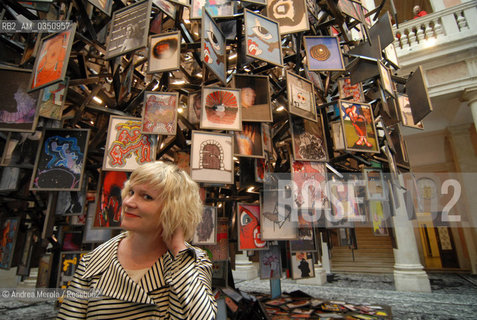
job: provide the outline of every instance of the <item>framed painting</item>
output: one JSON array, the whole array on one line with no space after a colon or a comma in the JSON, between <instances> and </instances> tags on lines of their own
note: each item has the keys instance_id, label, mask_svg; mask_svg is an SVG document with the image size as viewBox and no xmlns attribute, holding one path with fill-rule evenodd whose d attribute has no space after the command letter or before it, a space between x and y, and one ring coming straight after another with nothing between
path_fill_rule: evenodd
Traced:
<instances>
[{"instance_id":1,"label":"framed painting","mask_svg":"<svg viewBox=\"0 0 477 320\"><path fill-rule=\"evenodd\" d=\"M269 183L270 181L274 181L269 174L265 176L264 181L263 194L261 198L261 206L260 210L261 214L260 224L261 228L262 240L289 240L297 238L297 222L291 220L291 208L287 207L286 214L284 215L279 214L278 208L279 202L278 183Z\"/></svg>"},{"instance_id":2,"label":"framed painting","mask_svg":"<svg viewBox=\"0 0 477 320\"><path fill-rule=\"evenodd\" d=\"M292 279L300 279L311 278L315 277L314 271L313 256L312 252L291 252L291 269Z\"/></svg>"},{"instance_id":3,"label":"framed painting","mask_svg":"<svg viewBox=\"0 0 477 320\"><path fill-rule=\"evenodd\" d=\"M73 251L68 252L60 252L60 260L58 266L57 287L63 289L67 289L73 277L77 267L81 259L84 255L89 252Z\"/></svg>"},{"instance_id":4,"label":"framed painting","mask_svg":"<svg viewBox=\"0 0 477 320\"><path fill-rule=\"evenodd\" d=\"M261 239L260 222L260 205L258 204L237 203L238 239L238 250L251 250L268 249L267 242Z\"/></svg>"},{"instance_id":5,"label":"framed painting","mask_svg":"<svg viewBox=\"0 0 477 320\"><path fill-rule=\"evenodd\" d=\"M12 267L12 263L15 250L15 247L19 231L21 217L9 217L4 220L2 227L2 239L0 249L2 253L0 259L0 269L9 269Z\"/></svg>"},{"instance_id":6,"label":"framed painting","mask_svg":"<svg viewBox=\"0 0 477 320\"><path fill-rule=\"evenodd\" d=\"M389 236L389 232L387 226L386 217L384 213L382 201L370 201L368 205L369 210L370 214L370 218L372 223L373 229L373 234L376 236Z\"/></svg>"},{"instance_id":7,"label":"framed painting","mask_svg":"<svg viewBox=\"0 0 477 320\"><path fill-rule=\"evenodd\" d=\"M0 88L0 95L2 98L2 104L0 104L0 131L7 131L34 132L37 126L39 111L39 91L28 93L28 82L31 77L32 70L0 68L0 78L9 80L4 82Z\"/></svg>"},{"instance_id":8,"label":"framed painting","mask_svg":"<svg viewBox=\"0 0 477 320\"><path fill-rule=\"evenodd\" d=\"M0 166L5 166L29 168L33 168L35 164L36 155L38 151L40 141L38 138L42 135L40 130L37 134L36 132L29 134L14 132L8 133L6 143L4 149L2 158L0 164Z\"/></svg>"},{"instance_id":9,"label":"framed painting","mask_svg":"<svg viewBox=\"0 0 477 320\"><path fill-rule=\"evenodd\" d=\"M152 3L158 7L160 9L167 15L172 19L175 20L176 16L177 10L176 6L170 2L166 0L152 0Z\"/></svg>"},{"instance_id":10,"label":"framed painting","mask_svg":"<svg viewBox=\"0 0 477 320\"><path fill-rule=\"evenodd\" d=\"M377 168L363 168L363 172L364 178L366 185L366 195L368 200L373 200L386 201L386 193L383 174L382 170Z\"/></svg>"},{"instance_id":11,"label":"framed painting","mask_svg":"<svg viewBox=\"0 0 477 320\"><path fill-rule=\"evenodd\" d=\"M241 131L242 127L240 101L240 90L238 89L204 87L202 90L202 104L200 124L200 129L211 129L228 130Z\"/></svg>"},{"instance_id":12,"label":"framed painting","mask_svg":"<svg viewBox=\"0 0 477 320\"><path fill-rule=\"evenodd\" d=\"M290 123L292 138L293 155L295 160L308 161L328 161L328 155L326 143L326 139L324 135L324 131L322 118L320 114L317 122L299 117L293 116L290 117Z\"/></svg>"},{"instance_id":13,"label":"framed painting","mask_svg":"<svg viewBox=\"0 0 477 320\"><path fill-rule=\"evenodd\" d=\"M68 227L70 226L64 226L60 227L60 238L61 250L64 251L77 251L81 249L82 240L83 236L82 234L82 230L73 230Z\"/></svg>"},{"instance_id":14,"label":"framed painting","mask_svg":"<svg viewBox=\"0 0 477 320\"><path fill-rule=\"evenodd\" d=\"M37 277L36 288L50 288L50 280L52 268L53 260L53 254L49 253L48 253L41 256L38 263L38 275Z\"/></svg>"},{"instance_id":15,"label":"framed painting","mask_svg":"<svg viewBox=\"0 0 477 320\"><path fill-rule=\"evenodd\" d=\"M400 116L402 124L406 127L410 127L418 129L424 129L422 120L421 122L420 120L417 124L414 124L414 120L409 99L409 98L406 94L398 93L397 94L397 99L399 108Z\"/></svg>"},{"instance_id":16,"label":"framed painting","mask_svg":"<svg viewBox=\"0 0 477 320\"><path fill-rule=\"evenodd\" d=\"M227 218L217 218L217 240L215 245L200 245L200 247L206 251L210 257L211 261L229 261L229 235L228 237L229 219Z\"/></svg>"},{"instance_id":17,"label":"framed painting","mask_svg":"<svg viewBox=\"0 0 477 320\"><path fill-rule=\"evenodd\" d=\"M245 23L245 30L246 54L247 56L279 66L283 66L283 59L281 47L281 40L278 22L256 13L247 9L244 9Z\"/></svg>"},{"instance_id":18,"label":"framed painting","mask_svg":"<svg viewBox=\"0 0 477 320\"><path fill-rule=\"evenodd\" d=\"M432 104L430 99L426 82L423 69L420 64L417 69L410 75L406 83L406 92L408 95L414 120L414 124L416 124L425 118L433 109Z\"/></svg>"},{"instance_id":19,"label":"framed painting","mask_svg":"<svg viewBox=\"0 0 477 320\"><path fill-rule=\"evenodd\" d=\"M198 92L192 93L189 95L188 104L188 121L192 124L197 124L200 122L202 105L202 92L200 91Z\"/></svg>"},{"instance_id":20,"label":"framed painting","mask_svg":"<svg viewBox=\"0 0 477 320\"><path fill-rule=\"evenodd\" d=\"M39 115L43 117L57 120L61 120L62 116L63 107L66 100L68 85L69 78L67 77L65 81L61 81L50 86L46 87L40 91L39 100Z\"/></svg>"},{"instance_id":21,"label":"framed painting","mask_svg":"<svg viewBox=\"0 0 477 320\"><path fill-rule=\"evenodd\" d=\"M272 153L273 151L271 134L271 130L270 125L266 123L262 123L262 127L261 125L262 130L263 148L265 152L267 152Z\"/></svg>"},{"instance_id":22,"label":"framed painting","mask_svg":"<svg viewBox=\"0 0 477 320\"><path fill-rule=\"evenodd\" d=\"M152 135L147 135L141 134L142 123L140 118L117 116L112 115L109 122L108 133L105 148L105 154L102 169L114 171L132 171L136 168L145 163L151 162L155 160L157 143L157 139Z\"/></svg>"},{"instance_id":23,"label":"framed painting","mask_svg":"<svg viewBox=\"0 0 477 320\"><path fill-rule=\"evenodd\" d=\"M213 18L232 17L236 12L237 5L235 1L227 0L218 0L214 1L210 0L191 0L190 19L201 19L203 15L203 10L206 9Z\"/></svg>"},{"instance_id":24,"label":"framed painting","mask_svg":"<svg viewBox=\"0 0 477 320\"><path fill-rule=\"evenodd\" d=\"M111 14L113 2L115 0L89 0L87 1L110 17Z\"/></svg>"},{"instance_id":25,"label":"framed painting","mask_svg":"<svg viewBox=\"0 0 477 320\"><path fill-rule=\"evenodd\" d=\"M96 199L97 206L96 208L93 225L94 228L119 228L121 223L121 212L122 200L121 191L123 188L126 181L128 180L129 174L123 171L103 171L101 174L98 193Z\"/></svg>"},{"instance_id":26,"label":"framed painting","mask_svg":"<svg viewBox=\"0 0 477 320\"><path fill-rule=\"evenodd\" d=\"M306 58L308 69L311 71L344 71L345 67L339 43L338 37L330 36L303 36L306 54Z\"/></svg>"},{"instance_id":27,"label":"framed painting","mask_svg":"<svg viewBox=\"0 0 477 320\"><path fill-rule=\"evenodd\" d=\"M41 41L36 57L28 88L31 91L40 89L60 81L64 81L65 79L72 46L76 29L76 23L72 23L68 30L48 36Z\"/></svg>"},{"instance_id":28,"label":"framed painting","mask_svg":"<svg viewBox=\"0 0 477 320\"><path fill-rule=\"evenodd\" d=\"M242 125L242 131L235 131L234 134L235 143L234 144L234 156L245 157L264 158L263 143L261 131L261 123L255 122L244 122Z\"/></svg>"},{"instance_id":29,"label":"framed painting","mask_svg":"<svg viewBox=\"0 0 477 320\"><path fill-rule=\"evenodd\" d=\"M111 19L110 33L109 33L106 44L106 59L111 59L118 56L123 55L141 48L146 47L148 38L149 26L149 21L151 10L151 1L146 0L125 7L114 12Z\"/></svg>"},{"instance_id":30,"label":"framed painting","mask_svg":"<svg viewBox=\"0 0 477 320\"><path fill-rule=\"evenodd\" d=\"M281 267L282 263L281 258L281 253L280 246L276 245L272 245L274 246L270 246L268 250L263 250L259 251L259 269L260 279L280 279L281 277L282 271Z\"/></svg>"},{"instance_id":31,"label":"framed painting","mask_svg":"<svg viewBox=\"0 0 477 320\"><path fill-rule=\"evenodd\" d=\"M223 260L219 261L213 261L212 264L212 286L215 288L224 288L228 287L228 281L229 261L227 260Z\"/></svg>"},{"instance_id":32,"label":"framed painting","mask_svg":"<svg viewBox=\"0 0 477 320\"><path fill-rule=\"evenodd\" d=\"M225 86L227 84L226 73L226 48L225 37L221 30L210 15L207 9L204 9L202 16L202 24L201 28L202 32L201 41L201 59L205 64L217 77Z\"/></svg>"},{"instance_id":33,"label":"framed painting","mask_svg":"<svg viewBox=\"0 0 477 320\"><path fill-rule=\"evenodd\" d=\"M193 244L198 245L213 245L217 244L217 208L213 206L204 206L203 211L202 221L198 225L193 237Z\"/></svg>"},{"instance_id":34,"label":"framed painting","mask_svg":"<svg viewBox=\"0 0 477 320\"><path fill-rule=\"evenodd\" d=\"M56 206L56 215L74 216L82 214L85 210L86 194L85 186L83 186L82 190L77 192L75 191L62 191L58 192L58 196Z\"/></svg>"},{"instance_id":35,"label":"framed painting","mask_svg":"<svg viewBox=\"0 0 477 320\"><path fill-rule=\"evenodd\" d=\"M229 134L216 133L196 131L192 130L191 160L191 178L198 182L225 184L232 184L234 181L234 170L233 155L234 145L233 136Z\"/></svg>"},{"instance_id":36,"label":"framed painting","mask_svg":"<svg viewBox=\"0 0 477 320\"><path fill-rule=\"evenodd\" d=\"M269 0L267 4L266 11L268 17L278 22L280 34L286 34L299 32L309 30L309 25L308 12L306 2L306 0L292 0L288 2L284 2L280 0Z\"/></svg>"},{"instance_id":37,"label":"framed painting","mask_svg":"<svg viewBox=\"0 0 477 320\"><path fill-rule=\"evenodd\" d=\"M348 101L356 102L360 103L365 101L362 84L361 82L352 85L351 82L351 78L349 77L345 77L338 79L338 85L339 95L340 99L344 99L350 97L352 98L346 100Z\"/></svg>"},{"instance_id":38,"label":"framed painting","mask_svg":"<svg viewBox=\"0 0 477 320\"><path fill-rule=\"evenodd\" d=\"M94 201L88 202L87 209L87 215L86 220L83 231L83 236L82 243L103 243L108 240L112 238L112 233L114 228L96 228L92 225L94 225L94 221L96 214L97 202L93 200Z\"/></svg>"},{"instance_id":39,"label":"framed painting","mask_svg":"<svg viewBox=\"0 0 477 320\"><path fill-rule=\"evenodd\" d=\"M30 186L30 190L43 191L80 191L81 189L90 133L90 129L44 129L42 135L42 139L38 150L34 169Z\"/></svg>"},{"instance_id":40,"label":"framed painting","mask_svg":"<svg viewBox=\"0 0 477 320\"><path fill-rule=\"evenodd\" d=\"M394 43L390 43L389 45L384 48L385 57L387 61L391 63L395 69L399 69L400 68L396 50Z\"/></svg>"},{"instance_id":41,"label":"framed painting","mask_svg":"<svg viewBox=\"0 0 477 320\"><path fill-rule=\"evenodd\" d=\"M154 35L149 37L148 56L148 64L147 73L155 73L176 70L180 69L180 55L181 37L180 32L171 32L162 34Z\"/></svg>"},{"instance_id":42,"label":"framed painting","mask_svg":"<svg viewBox=\"0 0 477 320\"><path fill-rule=\"evenodd\" d=\"M315 214L321 213L325 210L329 210L329 204L328 193L326 189L327 183L327 171L325 163L304 161L293 161L291 165L291 174L293 183L292 192L293 200L297 207L305 211L307 210L311 210L315 212ZM317 220L316 215L304 218L306 220L299 224L308 225Z\"/></svg>"},{"instance_id":43,"label":"framed painting","mask_svg":"<svg viewBox=\"0 0 477 320\"><path fill-rule=\"evenodd\" d=\"M269 171L269 163L268 159L264 158L258 158L254 160L255 182L262 183L263 183L264 179L265 173Z\"/></svg>"},{"instance_id":44,"label":"framed painting","mask_svg":"<svg viewBox=\"0 0 477 320\"><path fill-rule=\"evenodd\" d=\"M382 88L391 96L394 96L394 93L393 82L391 78L391 74L389 68L386 67L382 61L378 61L378 66L380 74Z\"/></svg>"},{"instance_id":45,"label":"framed painting","mask_svg":"<svg viewBox=\"0 0 477 320\"><path fill-rule=\"evenodd\" d=\"M177 113L179 97L179 92L163 92L159 93L153 92L145 92L144 97L144 103L142 115L142 122L141 133L144 134L171 135L176 135L177 125Z\"/></svg>"},{"instance_id":46,"label":"framed painting","mask_svg":"<svg viewBox=\"0 0 477 320\"><path fill-rule=\"evenodd\" d=\"M241 90L240 94L241 96L242 121L259 122L272 122L273 120L272 110L270 105L271 101L269 81L268 76L236 74L233 79L233 87Z\"/></svg>"},{"instance_id":47,"label":"framed painting","mask_svg":"<svg viewBox=\"0 0 477 320\"><path fill-rule=\"evenodd\" d=\"M288 104L290 113L313 121L317 121L317 113L315 104L315 100L313 87L312 82L308 80L288 71L287 70L286 76L287 88Z\"/></svg>"},{"instance_id":48,"label":"framed painting","mask_svg":"<svg viewBox=\"0 0 477 320\"><path fill-rule=\"evenodd\" d=\"M346 102L347 101L339 101L340 109L340 114L344 136L345 145L345 149L349 151L370 152L375 153L379 152L379 148L376 129L374 123L373 111L370 104Z\"/></svg>"},{"instance_id":49,"label":"framed painting","mask_svg":"<svg viewBox=\"0 0 477 320\"><path fill-rule=\"evenodd\" d=\"M360 18L360 16L356 9L355 4L352 0L338 0L338 7L341 11L341 12L350 17L356 20L361 21Z\"/></svg>"}]
</instances>

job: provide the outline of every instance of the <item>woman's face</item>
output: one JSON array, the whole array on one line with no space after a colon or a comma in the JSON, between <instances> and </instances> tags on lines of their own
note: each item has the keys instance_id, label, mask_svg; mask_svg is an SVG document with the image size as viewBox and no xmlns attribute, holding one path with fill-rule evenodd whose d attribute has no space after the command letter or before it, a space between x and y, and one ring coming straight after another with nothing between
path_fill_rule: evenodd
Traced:
<instances>
[{"instance_id":1,"label":"woman's face","mask_svg":"<svg viewBox=\"0 0 477 320\"><path fill-rule=\"evenodd\" d=\"M161 207L162 203L159 199L160 191L151 187L149 184L136 184L131 187L129 192L123 200L122 206L123 210L121 225L125 230L144 233L150 233L155 234L160 230L159 219L161 212Z\"/></svg>"}]
</instances>

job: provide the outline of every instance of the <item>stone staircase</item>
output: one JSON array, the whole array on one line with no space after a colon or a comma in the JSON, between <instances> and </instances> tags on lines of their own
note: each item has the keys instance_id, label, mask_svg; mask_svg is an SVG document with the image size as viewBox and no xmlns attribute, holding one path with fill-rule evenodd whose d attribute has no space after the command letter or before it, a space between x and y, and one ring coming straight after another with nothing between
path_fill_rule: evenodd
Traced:
<instances>
[{"instance_id":1,"label":"stone staircase","mask_svg":"<svg viewBox=\"0 0 477 320\"><path fill-rule=\"evenodd\" d=\"M331 271L334 272L377 273L393 273L394 257L391 239L389 236L375 236L371 228L357 227L355 231L357 243L357 249L353 250L347 247L334 247L331 251Z\"/></svg>"}]
</instances>

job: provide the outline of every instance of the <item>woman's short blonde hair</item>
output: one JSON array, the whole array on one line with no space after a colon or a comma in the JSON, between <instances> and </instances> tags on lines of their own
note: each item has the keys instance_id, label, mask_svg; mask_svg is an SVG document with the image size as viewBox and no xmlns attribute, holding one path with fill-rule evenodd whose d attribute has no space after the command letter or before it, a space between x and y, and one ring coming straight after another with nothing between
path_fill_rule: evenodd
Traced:
<instances>
[{"instance_id":1,"label":"woman's short blonde hair","mask_svg":"<svg viewBox=\"0 0 477 320\"><path fill-rule=\"evenodd\" d=\"M190 178L188 174L173 164L160 161L142 165L133 172L124 187L121 193L123 200L127 196L131 188L135 185L142 184L146 184L155 189L160 191L160 200L162 207L161 213L159 216L159 224L162 228L162 235L163 239L170 239L178 227L182 227L186 241L190 241L192 239L197 226L202 221L203 208L200 196L198 184Z\"/></svg>"}]
</instances>

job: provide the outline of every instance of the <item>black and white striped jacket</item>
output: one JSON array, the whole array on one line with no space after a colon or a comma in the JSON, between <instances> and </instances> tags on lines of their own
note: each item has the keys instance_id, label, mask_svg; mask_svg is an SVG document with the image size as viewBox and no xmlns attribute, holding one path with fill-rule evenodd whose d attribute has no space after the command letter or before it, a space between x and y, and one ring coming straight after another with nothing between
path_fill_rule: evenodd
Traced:
<instances>
[{"instance_id":1,"label":"black and white striped jacket","mask_svg":"<svg viewBox=\"0 0 477 320\"><path fill-rule=\"evenodd\" d=\"M117 255L119 242L125 237L127 233L121 233L82 258L68 289L77 293L66 296L57 315L57 319L81 319L85 318L108 319L214 319L217 311L217 305L211 289L211 264L205 252L200 249L187 244L188 249L182 251L174 258L168 251L148 270L139 283L134 282L128 275L119 262ZM94 293L99 290L100 296Z\"/></svg>"}]
</instances>

